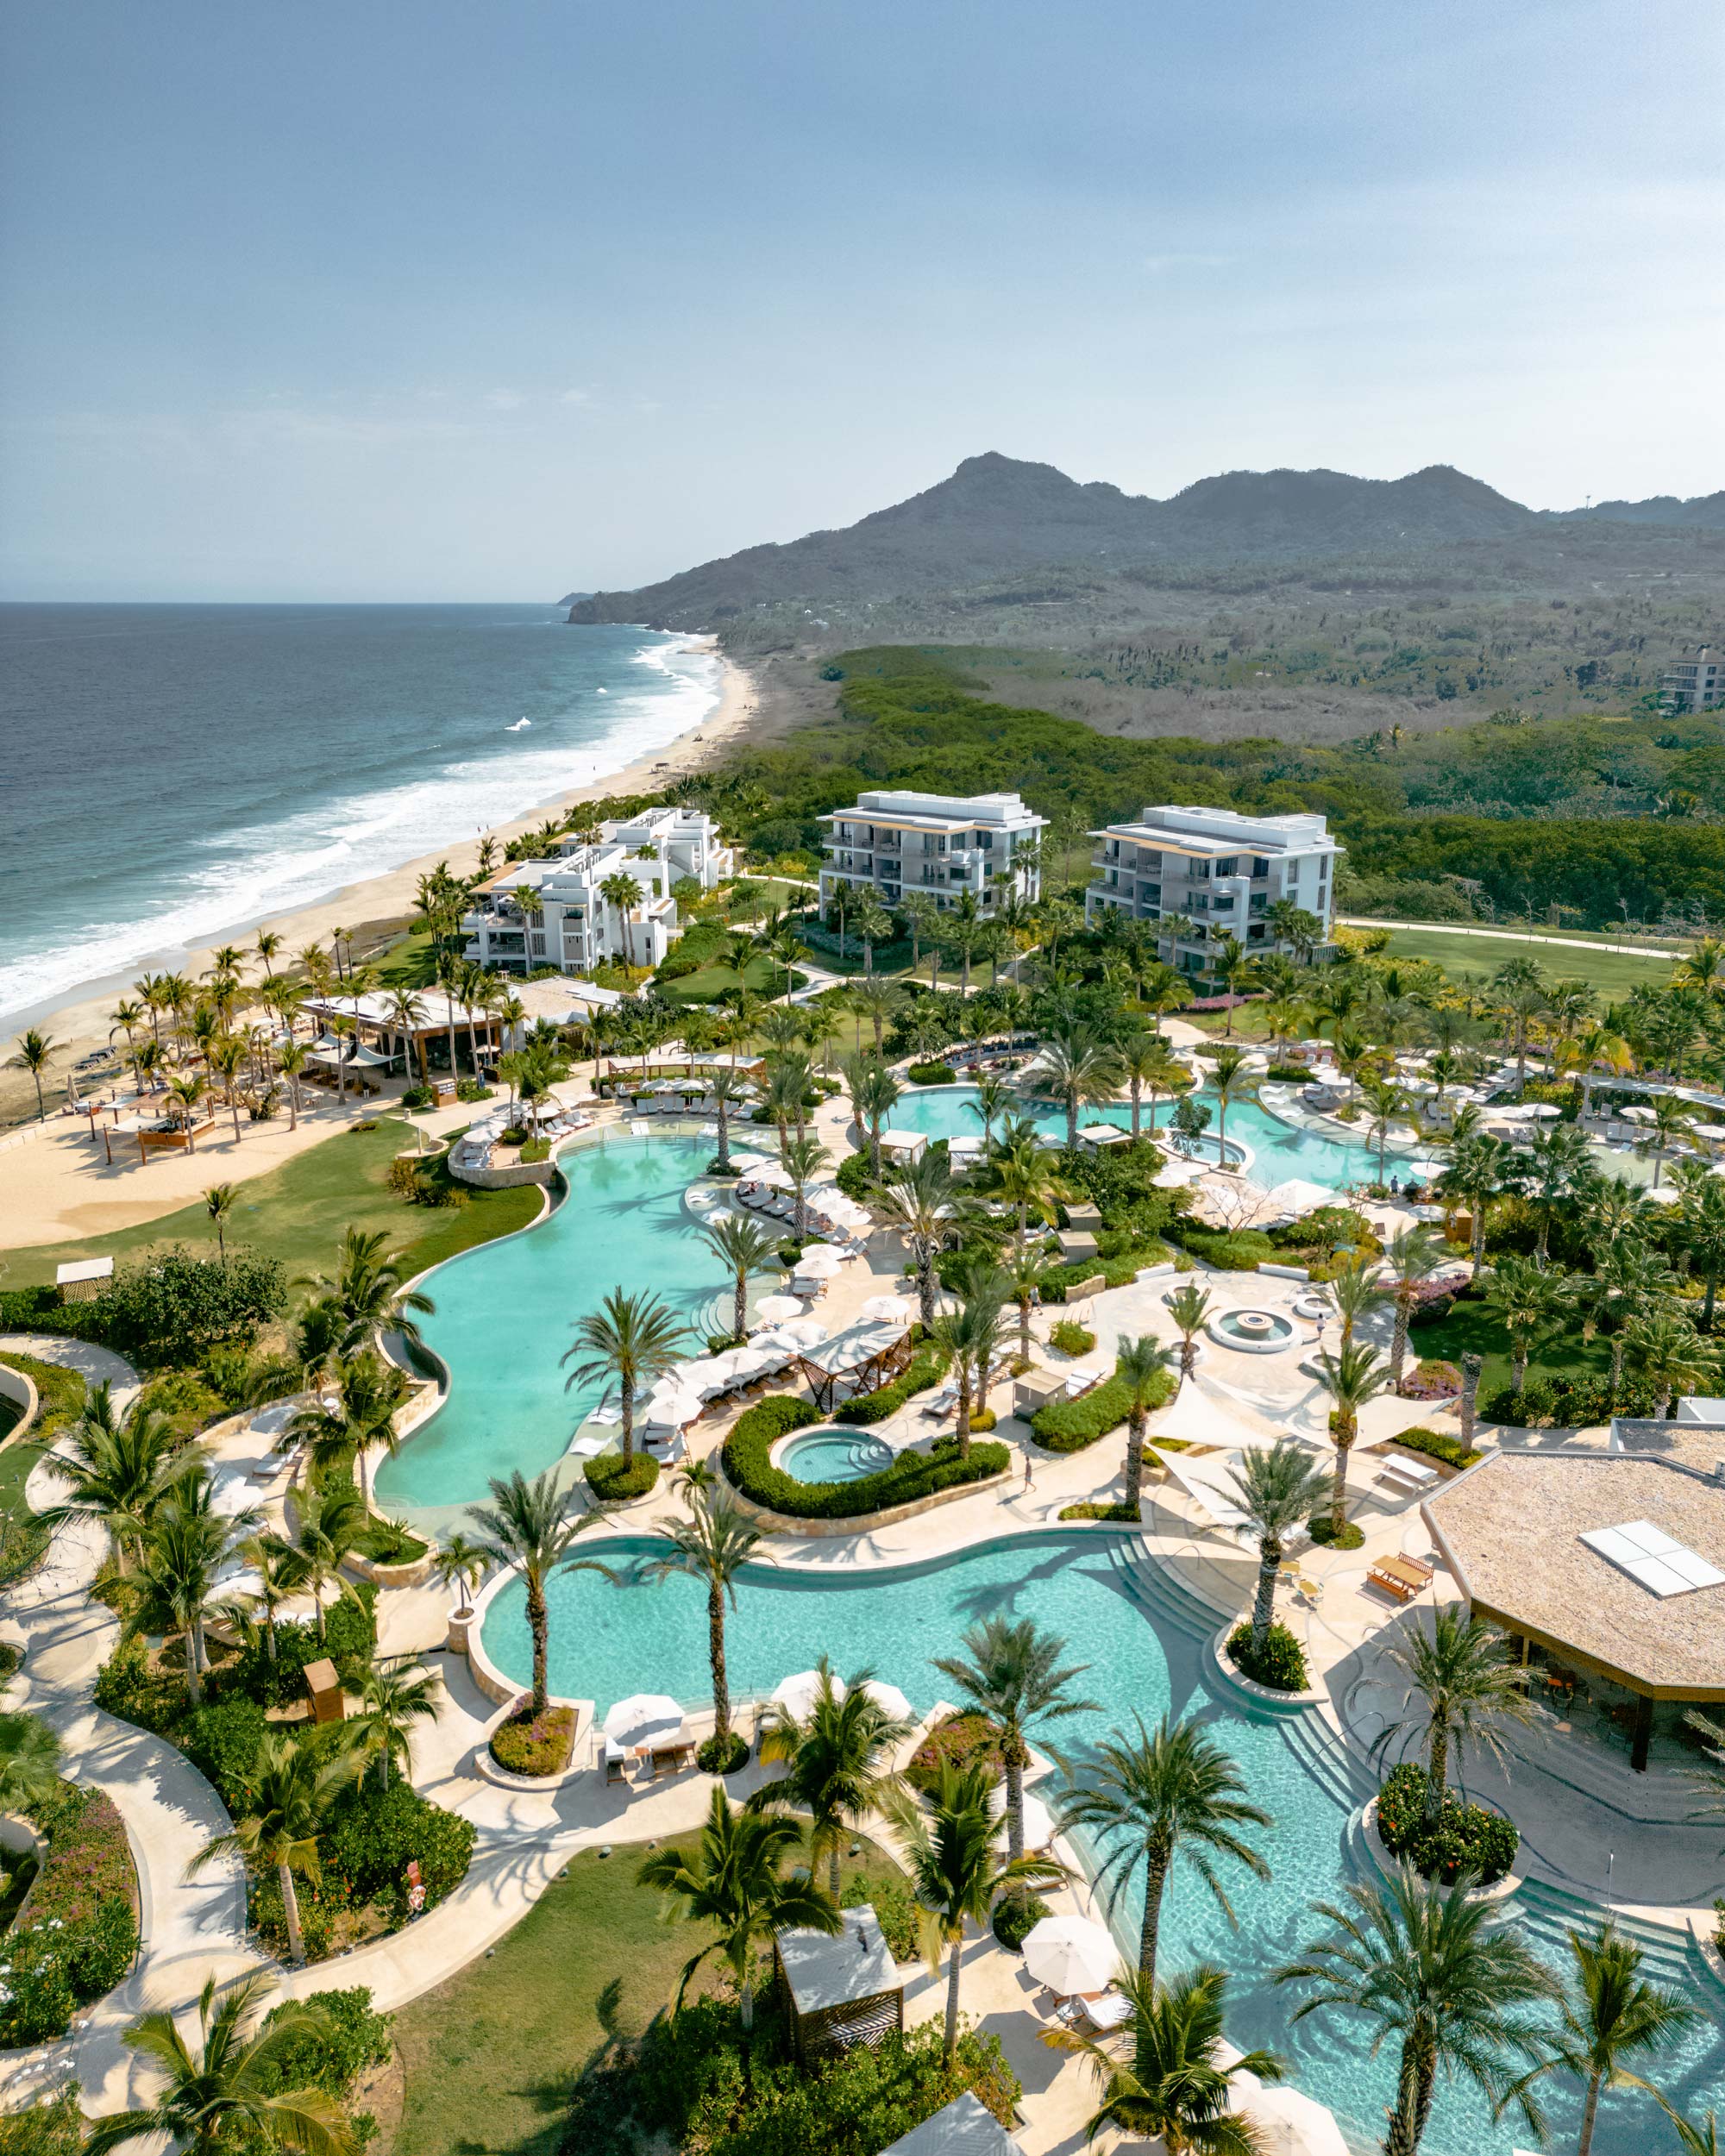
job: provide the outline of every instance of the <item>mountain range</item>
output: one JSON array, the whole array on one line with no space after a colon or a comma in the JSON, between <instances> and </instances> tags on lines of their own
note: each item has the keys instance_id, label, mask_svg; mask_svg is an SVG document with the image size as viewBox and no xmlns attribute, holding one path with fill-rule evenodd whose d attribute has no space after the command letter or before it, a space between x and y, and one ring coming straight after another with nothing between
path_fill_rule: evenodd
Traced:
<instances>
[{"instance_id":1,"label":"mountain range","mask_svg":"<svg viewBox=\"0 0 1725 2156\"><path fill-rule=\"evenodd\" d=\"M839 530L816 531L789 543L757 545L637 590L566 595L572 623L636 623L668 629L714 629L761 607L869 605L970 587L1058 567L1120 572L1201 565L1410 555L1510 541L1540 554L1561 548L1578 526L1635 525L1672 536L1725 531L1725 491L1684 500L1670 495L1559 512L1534 511L1449 466L1433 465L1395 480L1373 480L1326 469L1227 473L1200 480L1166 500L1128 494L1107 482L1077 483L1052 466L989 453L968 458L938 485Z\"/></svg>"}]
</instances>

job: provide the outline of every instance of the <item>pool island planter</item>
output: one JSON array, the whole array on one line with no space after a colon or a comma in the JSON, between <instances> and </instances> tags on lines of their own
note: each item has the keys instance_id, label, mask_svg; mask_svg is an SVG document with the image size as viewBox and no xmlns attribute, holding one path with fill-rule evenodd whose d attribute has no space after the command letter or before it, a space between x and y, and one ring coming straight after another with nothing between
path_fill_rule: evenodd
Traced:
<instances>
[{"instance_id":1,"label":"pool island planter","mask_svg":"<svg viewBox=\"0 0 1725 2156\"><path fill-rule=\"evenodd\" d=\"M1300 1691L1285 1691L1264 1685L1249 1677L1233 1661L1228 1651L1228 1642L1236 1629L1250 1614L1246 1613L1231 1617L1209 1639L1206 1652L1208 1664L1225 1686L1256 1705L1292 1714L1321 1706L1328 1696L1325 1690L1309 1688Z\"/></svg>"},{"instance_id":2,"label":"pool island planter","mask_svg":"<svg viewBox=\"0 0 1725 2156\"><path fill-rule=\"evenodd\" d=\"M1385 1883L1394 1883L1403 1869L1413 1870L1391 1855L1383 1841L1377 1822L1378 1799L1375 1795L1354 1814L1351 1823L1370 1862ZM1468 1905L1493 1905L1508 1902L1523 1884L1523 1875L1512 1871L1491 1884L1468 1890L1464 1898Z\"/></svg>"},{"instance_id":3,"label":"pool island planter","mask_svg":"<svg viewBox=\"0 0 1725 2156\"><path fill-rule=\"evenodd\" d=\"M810 1517L778 1513L749 1498L726 1474L725 1485L731 1501L748 1520L775 1532L794 1536L832 1537L870 1532L878 1528L899 1524L943 1505L999 1487L1011 1480L1008 1470L994 1475L945 1488L900 1506L837 1517Z\"/></svg>"},{"instance_id":4,"label":"pool island planter","mask_svg":"<svg viewBox=\"0 0 1725 2156\"><path fill-rule=\"evenodd\" d=\"M392 1564L369 1559L352 1551L343 1560L343 1568L380 1589L411 1589L425 1584L433 1576L438 1556L437 1545L430 1543L423 1555L416 1560Z\"/></svg>"},{"instance_id":5,"label":"pool island planter","mask_svg":"<svg viewBox=\"0 0 1725 2156\"><path fill-rule=\"evenodd\" d=\"M582 1757L592 1739L595 1714L595 1702L547 1695L549 1708L568 1708L574 1714L569 1765L555 1773L542 1776L524 1775L502 1767L492 1754L490 1745L494 1733L517 1712L524 1695L520 1686L509 1686L509 1697L487 1720L474 1754L477 1772L490 1784L511 1792L526 1793L555 1791L593 1772L593 1765Z\"/></svg>"}]
</instances>

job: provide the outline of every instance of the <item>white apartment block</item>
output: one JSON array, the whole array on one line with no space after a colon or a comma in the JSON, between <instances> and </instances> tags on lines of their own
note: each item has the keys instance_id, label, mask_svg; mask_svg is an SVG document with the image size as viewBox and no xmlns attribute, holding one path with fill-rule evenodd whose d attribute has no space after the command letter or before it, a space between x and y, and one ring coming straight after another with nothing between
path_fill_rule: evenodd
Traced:
<instances>
[{"instance_id":1,"label":"white apartment block","mask_svg":"<svg viewBox=\"0 0 1725 2156\"><path fill-rule=\"evenodd\" d=\"M913 892L924 893L946 909L969 890L985 912L992 910L1004 893L1035 900L1041 891L1036 846L1045 823L1015 793L954 797L889 790L863 793L853 806L831 812L819 819L830 828L819 881L823 912L840 893L869 890L885 907L895 907Z\"/></svg>"},{"instance_id":2,"label":"white apartment block","mask_svg":"<svg viewBox=\"0 0 1725 2156\"><path fill-rule=\"evenodd\" d=\"M706 892L734 872L732 853L721 843L712 819L697 810L660 805L627 820L605 822L596 843L565 837L555 857L507 863L476 891L474 907L463 918L467 956L492 967L530 972L549 966L568 975L586 975L605 959L624 959L636 966L656 966L664 959L678 930L678 909L672 888L685 877L694 878ZM620 872L636 885L637 900L625 909L603 896L603 886ZM531 891L533 903L524 907L518 893Z\"/></svg>"},{"instance_id":3,"label":"white apartment block","mask_svg":"<svg viewBox=\"0 0 1725 2156\"><path fill-rule=\"evenodd\" d=\"M1229 934L1253 951L1282 949L1267 917L1278 900L1290 899L1320 920L1324 943L1330 940L1333 906L1334 861L1340 851L1319 813L1253 816L1222 809L1147 805L1139 820L1091 833L1099 848L1091 858L1098 874L1086 891L1087 919L1111 907L1139 920L1185 922L1188 925L1161 938L1162 960L1193 975L1206 971L1221 939Z\"/></svg>"},{"instance_id":4,"label":"white apartment block","mask_svg":"<svg viewBox=\"0 0 1725 2156\"><path fill-rule=\"evenodd\" d=\"M1707 711L1725 703L1725 661L1712 657L1709 647L1703 647L1697 654L1685 655L1674 661L1661 675L1660 690L1674 711Z\"/></svg>"}]
</instances>

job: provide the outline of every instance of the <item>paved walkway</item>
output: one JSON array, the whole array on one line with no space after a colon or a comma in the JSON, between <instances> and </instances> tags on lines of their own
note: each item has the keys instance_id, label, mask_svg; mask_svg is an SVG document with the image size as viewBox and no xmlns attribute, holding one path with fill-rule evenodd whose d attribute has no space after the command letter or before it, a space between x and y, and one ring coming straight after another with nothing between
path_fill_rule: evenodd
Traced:
<instances>
[{"instance_id":1,"label":"paved walkway","mask_svg":"<svg viewBox=\"0 0 1725 2156\"><path fill-rule=\"evenodd\" d=\"M1590 952L1609 952L1675 962L1687 956L1687 944L1660 946L1640 943L1617 943L1541 932L1458 924L1448 922L1393 920L1361 917L1336 916L1339 924L1365 930L1383 928L1471 937L1490 940L1551 945Z\"/></svg>"},{"instance_id":2,"label":"paved walkway","mask_svg":"<svg viewBox=\"0 0 1725 2156\"><path fill-rule=\"evenodd\" d=\"M150 2079L120 2040L124 2028L147 2009L187 2005L210 1972L226 1978L258 1959L245 1936L245 1883L238 1863L216 1864L188 1884L185 1866L208 1841L230 1830L232 1822L212 1788L172 1745L97 1710L90 1702L95 1673L117 1642L117 1620L86 1592L104 1555L105 1537L95 1524L78 1522L57 1532L42 1567L8 1595L0 1633L26 1650L24 1666L5 1692L5 1707L36 1713L61 1737L67 1778L105 1791L119 1809L128 1831L140 1889L141 1946L133 1972L122 1984L85 2012L61 2043L0 2057L0 2094L11 2103L70 2070L92 2111L120 2109L139 2101ZM122 1404L136 1389L135 1374L118 1357L85 1344L46 1336L10 1336L1 1345L82 1369L91 1379L111 1378ZM65 1487L47 1459L34 1470L26 1494L37 1510L54 1501Z\"/></svg>"}]
</instances>

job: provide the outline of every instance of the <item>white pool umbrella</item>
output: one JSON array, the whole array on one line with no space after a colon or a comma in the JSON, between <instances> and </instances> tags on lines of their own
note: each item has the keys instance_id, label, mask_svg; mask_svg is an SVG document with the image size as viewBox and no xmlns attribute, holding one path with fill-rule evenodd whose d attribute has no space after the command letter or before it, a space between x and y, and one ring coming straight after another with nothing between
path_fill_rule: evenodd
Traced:
<instances>
[{"instance_id":1,"label":"white pool umbrella","mask_svg":"<svg viewBox=\"0 0 1725 2156\"><path fill-rule=\"evenodd\" d=\"M806 1316L787 1322L781 1329L782 1336L800 1349L812 1348L825 1341L828 1337L828 1328L816 1319Z\"/></svg>"},{"instance_id":2,"label":"white pool umbrella","mask_svg":"<svg viewBox=\"0 0 1725 2156\"><path fill-rule=\"evenodd\" d=\"M859 1320L887 1325L904 1323L908 1319L911 1306L907 1299L888 1294L871 1297L862 1305L858 1313Z\"/></svg>"},{"instance_id":3,"label":"white pool umbrella","mask_svg":"<svg viewBox=\"0 0 1725 2156\"><path fill-rule=\"evenodd\" d=\"M1557 1106L1544 1101L1523 1105L1520 1112L1531 1119L1547 1119L1558 1117L1561 1112Z\"/></svg>"},{"instance_id":4,"label":"white pool umbrella","mask_svg":"<svg viewBox=\"0 0 1725 2156\"><path fill-rule=\"evenodd\" d=\"M683 1709L668 1695L635 1695L618 1702L609 1709L602 1727L607 1741L624 1750L630 1749L680 1729L683 1720Z\"/></svg>"},{"instance_id":5,"label":"white pool umbrella","mask_svg":"<svg viewBox=\"0 0 1725 2156\"><path fill-rule=\"evenodd\" d=\"M811 1711L819 1690L820 1679L819 1671L809 1670L792 1675L782 1680L771 1695L772 1702L792 1718L800 1721L805 1720ZM843 1680L834 1676L831 1684L835 1695L842 1700L847 1689Z\"/></svg>"},{"instance_id":6,"label":"white pool umbrella","mask_svg":"<svg viewBox=\"0 0 1725 2156\"><path fill-rule=\"evenodd\" d=\"M800 1276L814 1277L829 1276L838 1272L844 1262L843 1254L831 1244L816 1244L806 1247L796 1263L795 1271Z\"/></svg>"},{"instance_id":7,"label":"white pool umbrella","mask_svg":"<svg viewBox=\"0 0 1725 2156\"><path fill-rule=\"evenodd\" d=\"M802 1307L796 1298L783 1294L773 1294L762 1299L756 1307L756 1315L770 1325L777 1325L797 1317Z\"/></svg>"},{"instance_id":8,"label":"white pool umbrella","mask_svg":"<svg viewBox=\"0 0 1725 2156\"><path fill-rule=\"evenodd\" d=\"M746 1175L751 1174L769 1164L769 1156L756 1151L732 1152L731 1165Z\"/></svg>"},{"instance_id":9,"label":"white pool umbrella","mask_svg":"<svg viewBox=\"0 0 1725 2156\"><path fill-rule=\"evenodd\" d=\"M1624 1119L1638 1122L1652 1122L1654 1119L1654 1111L1650 1107L1644 1106L1632 1106L1623 1109L1622 1112Z\"/></svg>"},{"instance_id":10,"label":"white pool umbrella","mask_svg":"<svg viewBox=\"0 0 1725 2156\"><path fill-rule=\"evenodd\" d=\"M1313 1181L1296 1178L1277 1185L1268 1194L1269 1202L1298 1214L1302 1214L1333 1202L1334 1194Z\"/></svg>"},{"instance_id":11,"label":"white pool umbrella","mask_svg":"<svg viewBox=\"0 0 1725 2156\"><path fill-rule=\"evenodd\" d=\"M873 1702L892 1720L913 1722L917 1719L906 1695L896 1687L878 1679L866 1680L862 1688Z\"/></svg>"},{"instance_id":12,"label":"white pool umbrella","mask_svg":"<svg viewBox=\"0 0 1725 2156\"><path fill-rule=\"evenodd\" d=\"M1041 1920L1025 1938L1022 1952L1026 1967L1034 1980L1060 1996L1101 1991L1111 1982L1122 1960L1120 1951L1107 1929L1095 1921L1072 1915L1052 1915Z\"/></svg>"}]
</instances>

